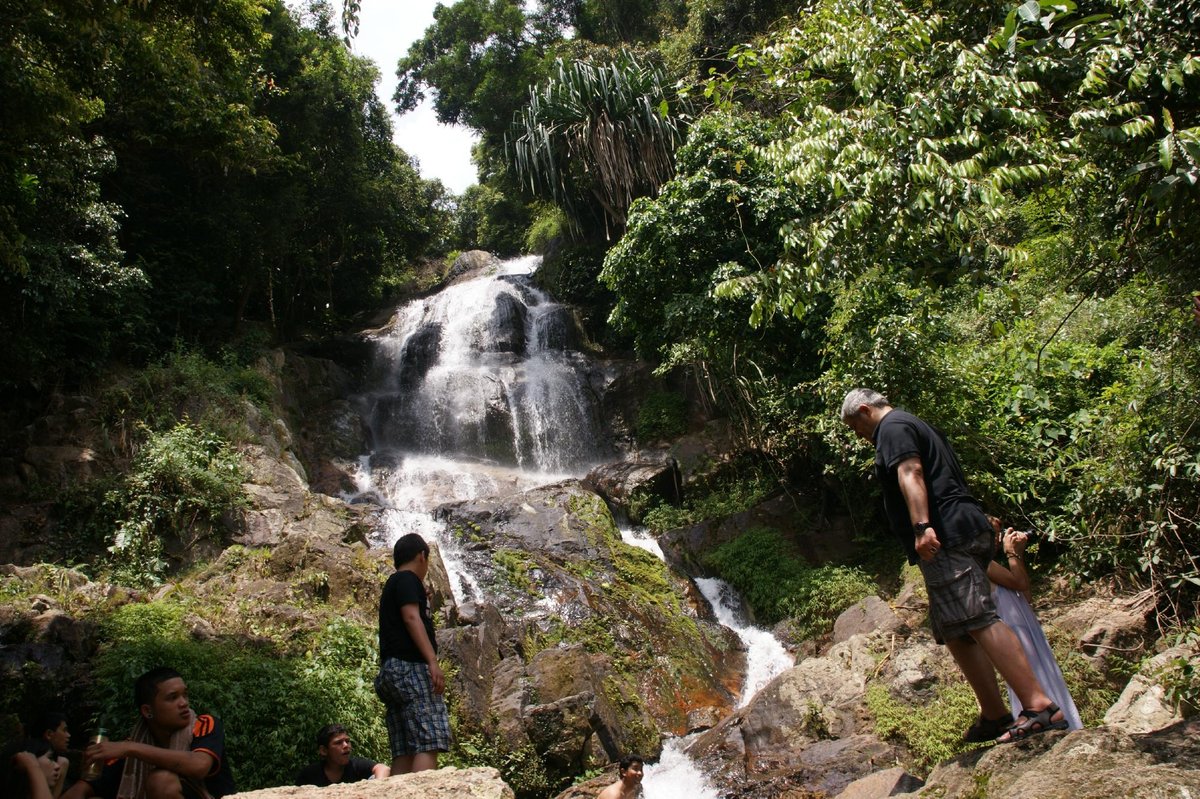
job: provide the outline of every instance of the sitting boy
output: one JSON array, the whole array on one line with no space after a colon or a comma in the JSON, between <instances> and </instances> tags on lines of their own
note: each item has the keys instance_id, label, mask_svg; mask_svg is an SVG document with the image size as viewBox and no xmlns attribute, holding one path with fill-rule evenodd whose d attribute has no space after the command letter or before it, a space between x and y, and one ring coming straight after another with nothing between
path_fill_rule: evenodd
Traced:
<instances>
[{"instance_id":1,"label":"sitting boy","mask_svg":"<svg viewBox=\"0 0 1200 799\"><path fill-rule=\"evenodd\" d=\"M237 792L225 757L222 725L219 720L209 715L197 715L189 705L187 685L177 671L160 666L145 673L135 681L134 693L140 716L127 741L92 743L84 753L84 763L99 762L106 764L97 780L79 780L63 795L65 799L117 799L118 795L150 799L217 799Z\"/></svg>"},{"instance_id":2,"label":"sitting boy","mask_svg":"<svg viewBox=\"0 0 1200 799\"><path fill-rule=\"evenodd\" d=\"M365 758L351 756L352 744L348 731L344 726L335 723L324 726L317 734L316 739L320 761L307 766L298 773L295 781L296 785L313 785L322 787L339 783L350 783L370 779L384 779L390 776L390 767Z\"/></svg>"}]
</instances>

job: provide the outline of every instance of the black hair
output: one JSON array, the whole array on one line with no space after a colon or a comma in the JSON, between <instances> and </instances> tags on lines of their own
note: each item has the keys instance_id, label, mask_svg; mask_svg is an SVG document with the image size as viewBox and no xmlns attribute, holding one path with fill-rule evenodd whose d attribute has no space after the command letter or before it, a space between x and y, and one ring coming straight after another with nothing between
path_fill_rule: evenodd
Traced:
<instances>
[{"instance_id":1,"label":"black hair","mask_svg":"<svg viewBox=\"0 0 1200 799\"><path fill-rule=\"evenodd\" d=\"M619 773L623 775L635 762L640 765L644 765L644 761L642 757L632 754L626 754L619 762Z\"/></svg>"},{"instance_id":2,"label":"black hair","mask_svg":"<svg viewBox=\"0 0 1200 799\"><path fill-rule=\"evenodd\" d=\"M403 536L396 541L393 548L393 558L395 568L399 568L413 559L419 554L429 555L430 550L429 546L419 534L410 533Z\"/></svg>"},{"instance_id":3,"label":"black hair","mask_svg":"<svg viewBox=\"0 0 1200 799\"><path fill-rule=\"evenodd\" d=\"M349 734L347 728L341 724L333 723L323 727L316 733L316 742L318 747L326 747L334 737L344 733Z\"/></svg>"},{"instance_id":4,"label":"black hair","mask_svg":"<svg viewBox=\"0 0 1200 799\"><path fill-rule=\"evenodd\" d=\"M34 720L28 726L28 733L30 738L43 739L46 733L56 731L61 724L67 721L67 716L62 711L47 711L38 716L34 717Z\"/></svg>"},{"instance_id":5,"label":"black hair","mask_svg":"<svg viewBox=\"0 0 1200 799\"><path fill-rule=\"evenodd\" d=\"M181 678L180 674L172 668L164 666L159 666L144 673L135 681L134 690L135 707L139 709L144 705L153 704L158 692L158 686L162 683L175 678Z\"/></svg>"}]
</instances>

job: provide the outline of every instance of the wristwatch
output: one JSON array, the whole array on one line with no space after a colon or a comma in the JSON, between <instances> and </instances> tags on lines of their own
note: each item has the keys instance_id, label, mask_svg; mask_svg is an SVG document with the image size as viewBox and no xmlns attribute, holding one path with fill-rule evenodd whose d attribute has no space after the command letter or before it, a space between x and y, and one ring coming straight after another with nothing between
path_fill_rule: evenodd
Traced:
<instances>
[{"instance_id":1,"label":"wristwatch","mask_svg":"<svg viewBox=\"0 0 1200 799\"><path fill-rule=\"evenodd\" d=\"M927 530L934 526L928 522L921 522L913 524L913 529L914 535L919 536L923 534Z\"/></svg>"}]
</instances>

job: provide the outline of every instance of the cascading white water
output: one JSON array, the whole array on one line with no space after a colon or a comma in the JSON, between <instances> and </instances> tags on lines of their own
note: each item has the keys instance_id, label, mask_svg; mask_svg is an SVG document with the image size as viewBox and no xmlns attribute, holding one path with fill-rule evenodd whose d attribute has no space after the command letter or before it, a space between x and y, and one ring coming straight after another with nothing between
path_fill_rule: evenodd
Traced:
<instances>
[{"instance_id":1,"label":"cascading white water","mask_svg":"<svg viewBox=\"0 0 1200 799\"><path fill-rule=\"evenodd\" d=\"M529 257L505 262L489 275L457 283L432 296L408 303L399 310L386 331L376 337L378 384L364 399L369 406L373 453L360 459L350 500L369 499L384 507L385 546L411 531L438 542L457 603L481 596L479 584L461 565L457 543L430 514L442 503L524 490L585 472L588 466L612 453L603 435L588 376L596 368L578 348L580 338L569 310L535 287L529 277L541 258Z\"/></svg>"},{"instance_id":2,"label":"cascading white water","mask_svg":"<svg viewBox=\"0 0 1200 799\"><path fill-rule=\"evenodd\" d=\"M539 261L536 257L513 261L497 274L454 284L435 295L406 305L398 314L390 331L378 341L387 380L376 394L371 427L379 447L488 464L512 466L528 472L569 473L597 460L604 452L597 409L587 385L588 360L576 347L576 329L569 310L535 287L527 274Z\"/></svg>"},{"instance_id":3,"label":"cascading white water","mask_svg":"<svg viewBox=\"0 0 1200 799\"><path fill-rule=\"evenodd\" d=\"M660 758L657 762L645 766L642 784L645 799L719 799L719 793L685 750L694 736L666 740Z\"/></svg>"},{"instance_id":4,"label":"cascading white water","mask_svg":"<svg viewBox=\"0 0 1200 799\"><path fill-rule=\"evenodd\" d=\"M794 665L794 659L771 632L753 626L746 621L737 592L728 583L716 578L696 578L695 583L712 607L715 615L720 623L734 631L747 647L747 659L746 676L738 707L744 706L771 680Z\"/></svg>"},{"instance_id":5,"label":"cascading white water","mask_svg":"<svg viewBox=\"0 0 1200 799\"><path fill-rule=\"evenodd\" d=\"M411 531L436 541L459 604L484 595L473 575L463 567L457 542L430 513L442 503L516 492L584 473L589 466L613 454L604 437L587 375L596 368L578 348L576 327L568 310L537 289L527 277L541 259L527 258L507 262L494 274L459 283L401 308L386 333L376 338L382 376L376 389L363 398L369 404L373 451L359 460L349 501L368 500L384 507L385 546ZM741 705L769 679L792 662L775 638L740 621L736 593L718 580L698 580L719 621L732 628L747 645L748 674ZM719 794L684 750L690 738L667 740L660 762L648 765L643 783L647 799L717 799ZM664 558L657 541L639 528L623 528L622 539Z\"/></svg>"},{"instance_id":6,"label":"cascading white water","mask_svg":"<svg viewBox=\"0 0 1200 799\"><path fill-rule=\"evenodd\" d=\"M794 659L770 632L756 627L747 622L740 597L732 586L717 578L698 578L694 581L701 593L709 603L718 622L732 630L747 647L746 677L737 707L743 707L772 679L794 665ZM719 793L685 750L695 736L667 739L659 761L646 766L643 781L645 799L718 799ZM624 542L648 551L664 560L662 547L644 528L625 526L620 531Z\"/></svg>"}]
</instances>

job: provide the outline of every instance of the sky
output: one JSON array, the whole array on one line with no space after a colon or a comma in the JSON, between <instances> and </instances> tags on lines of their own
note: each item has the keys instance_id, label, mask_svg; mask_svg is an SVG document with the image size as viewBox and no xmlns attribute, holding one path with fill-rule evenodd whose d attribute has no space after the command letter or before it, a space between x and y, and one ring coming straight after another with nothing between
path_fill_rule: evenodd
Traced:
<instances>
[{"instance_id":1,"label":"sky","mask_svg":"<svg viewBox=\"0 0 1200 799\"><path fill-rule=\"evenodd\" d=\"M353 42L354 53L373 59L383 75L375 91L393 117L395 143L418 161L422 178L439 180L451 191L457 194L476 182L476 170L470 160L470 149L479 137L467 128L439 124L428 98L415 110L397 118L391 97L396 87L396 62L433 22L433 11L438 0L361 0L359 33Z\"/></svg>"}]
</instances>

